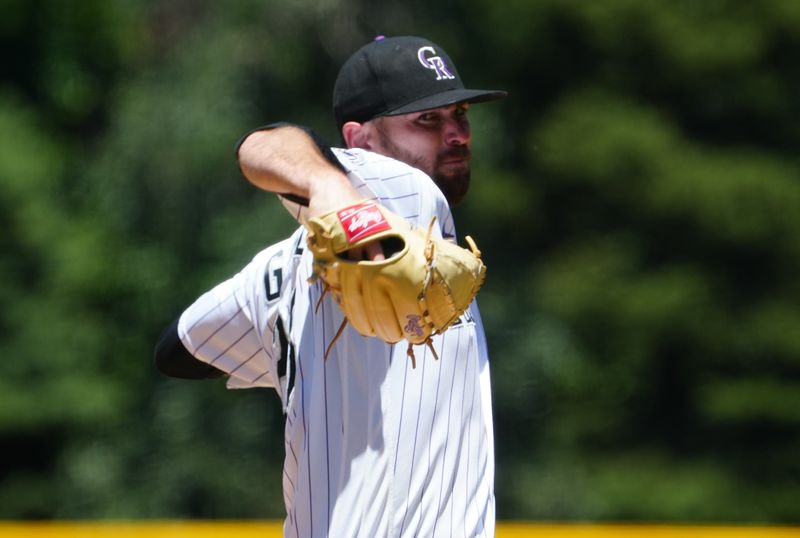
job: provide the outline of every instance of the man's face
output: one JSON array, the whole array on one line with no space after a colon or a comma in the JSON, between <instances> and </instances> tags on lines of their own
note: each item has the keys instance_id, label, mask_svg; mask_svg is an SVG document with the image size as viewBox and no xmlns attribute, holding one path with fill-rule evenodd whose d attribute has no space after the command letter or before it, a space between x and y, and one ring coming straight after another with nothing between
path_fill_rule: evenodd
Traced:
<instances>
[{"instance_id":1,"label":"man's face","mask_svg":"<svg viewBox=\"0 0 800 538\"><path fill-rule=\"evenodd\" d=\"M427 173L436 183L442 191L451 206L461 201L468 191L470 180L471 139L469 123L467 116L468 104L462 103L442 108L402 115L381 117L373 120L376 135L373 139L373 151L398 159Z\"/></svg>"}]
</instances>

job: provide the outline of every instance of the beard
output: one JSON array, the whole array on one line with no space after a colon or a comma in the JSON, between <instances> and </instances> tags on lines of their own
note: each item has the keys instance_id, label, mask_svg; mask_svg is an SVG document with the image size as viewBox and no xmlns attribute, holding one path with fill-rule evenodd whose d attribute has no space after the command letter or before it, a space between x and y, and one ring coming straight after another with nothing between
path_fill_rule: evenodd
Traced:
<instances>
[{"instance_id":1,"label":"beard","mask_svg":"<svg viewBox=\"0 0 800 538\"><path fill-rule=\"evenodd\" d=\"M454 206L461 202L468 192L471 178L470 159L470 149L466 146L459 146L441 152L437 157L433 171L429 174L445 196L450 206ZM461 160L456 163L446 162L456 158Z\"/></svg>"},{"instance_id":2,"label":"beard","mask_svg":"<svg viewBox=\"0 0 800 538\"><path fill-rule=\"evenodd\" d=\"M424 157L415 154L400 147L395 143L378 128L379 134L384 151L387 155L401 161L422 171L431 177L442 192L451 207L456 205L463 200L469 189L471 176L470 163L471 152L469 147L464 145L451 147L440 152L436 157L433 163L426 163Z\"/></svg>"}]
</instances>

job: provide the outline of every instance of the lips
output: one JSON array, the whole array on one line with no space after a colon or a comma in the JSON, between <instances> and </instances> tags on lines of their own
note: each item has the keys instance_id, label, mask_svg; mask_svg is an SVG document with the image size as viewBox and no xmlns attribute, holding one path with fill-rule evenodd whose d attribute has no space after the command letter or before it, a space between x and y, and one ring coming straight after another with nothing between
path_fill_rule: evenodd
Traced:
<instances>
[{"instance_id":1,"label":"lips","mask_svg":"<svg viewBox=\"0 0 800 538\"><path fill-rule=\"evenodd\" d=\"M461 164L469 161L471 157L470 150L465 145L460 147L452 148L440 153L439 158L440 163L445 164Z\"/></svg>"}]
</instances>

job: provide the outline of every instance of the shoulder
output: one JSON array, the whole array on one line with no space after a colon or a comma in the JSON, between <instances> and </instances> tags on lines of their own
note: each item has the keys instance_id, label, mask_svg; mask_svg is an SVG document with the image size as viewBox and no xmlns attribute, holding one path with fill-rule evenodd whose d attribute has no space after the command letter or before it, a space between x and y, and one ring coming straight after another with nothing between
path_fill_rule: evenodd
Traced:
<instances>
[{"instance_id":1,"label":"shoulder","mask_svg":"<svg viewBox=\"0 0 800 538\"><path fill-rule=\"evenodd\" d=\"M352 184L367 198L376 200L402 216L412 221L425 220L421 225L427 226L431 215L438 214L447 206L444 196L431 178L424 172L399 160L383 155L358 148L350 149L333 148L333 152L346 172Z\"/></svg>"},{"instance_id":2,"label":"shoulder","mask_svg":"<svg viewBox=\"0 0 800 538\"><path fill-rule=\"evenodd\" d=\"M256 305L265 304L264 295L267 303L277 300L295 272L305 247L305 231L304 227L299 227L290 237L268 246L254 255L242 268L228 279L218 284L214 289L215 295L222 296L237 296L242 303Z\"/></svg>"},{"instance_id":3,"label":"shoulder","mask_svg":"<svg viewBox=\"0 0 800 538\"><path fill-rule=\"evenodd\" d=\"M366 182L379 181L392 181L396 182L407 181L413 183L433 183L431 179L423 172L399 160L380 154L358 148L345 149L339 148L332 148L333 153L346 172L358 174Z\"/></svg>"},{"instance_id":4,"label":"shoulder","mask_svg":"<svg viewBox=\"0 0 800 538\"><path fill-rule=\"evenodd\" d=\"M256 254L248 265L255 267L263 267L271 264L272 261L279 258L288 261L295 257L301 255L305 245L305 234L306 232L304 227L299 227L287 238L268 246Z\"/></svg>"}]
</instances>

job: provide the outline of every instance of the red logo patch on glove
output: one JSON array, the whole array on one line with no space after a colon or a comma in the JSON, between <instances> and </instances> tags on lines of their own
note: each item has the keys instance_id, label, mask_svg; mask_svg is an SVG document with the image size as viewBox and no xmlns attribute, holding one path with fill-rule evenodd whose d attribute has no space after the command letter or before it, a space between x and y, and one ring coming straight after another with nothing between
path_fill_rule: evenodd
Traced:
<instances>
[{"instance_id":1,"label":"red logo patch on glove","mask_svg":"<svg viewBox=\"0 0 800 538\"><path fill-rule=\"evenodd\" d=\"M375 202L369 202L348 207L337 212L338 217L344 230L348 243L352 244L383 231L392 228Z\"/></svg>"}]
</instances>

